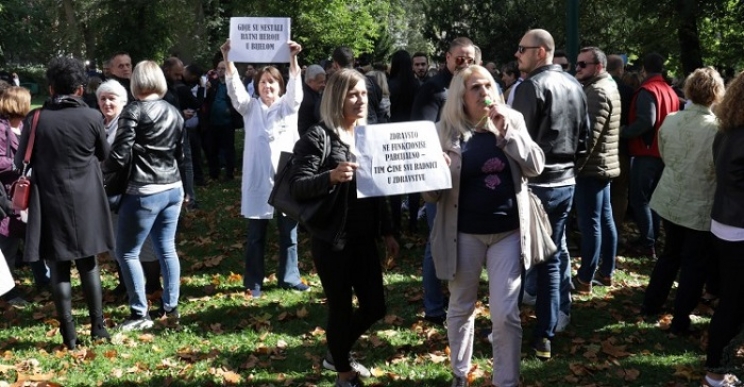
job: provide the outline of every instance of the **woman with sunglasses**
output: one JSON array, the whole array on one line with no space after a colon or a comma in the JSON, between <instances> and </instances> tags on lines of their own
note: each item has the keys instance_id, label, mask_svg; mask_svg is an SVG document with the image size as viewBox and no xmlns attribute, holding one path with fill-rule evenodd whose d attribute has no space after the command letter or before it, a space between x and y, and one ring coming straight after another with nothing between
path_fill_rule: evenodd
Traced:
<instances>
[{"instance_id":1,"label":"woman with sunglasses","mask_svg":"<svg viewBox=\"0 0 744 387\"><path fill-rule=\"evenodd\" d=\"M470 370L474 343L474 322L479 280L483 266L487 270L492 328L493 384L501 387L518 386L522 332L518 302L523 269L532 267L529 245L529 202L527 178L542 173L545 161L543 151L529 136L522 115L503 104L498 88L488 70L479 66L471 66L458 72L450 84L449 97L443 108L442 119L437 124L440 139L452 176L452 189L423 193L425 200L436 203L437 213L431 235L431 247L438 277L449 282L450 297L447 318L447 330L454 376L452 387L468 387L467 376Z\"/></svg>"}]
</instances>

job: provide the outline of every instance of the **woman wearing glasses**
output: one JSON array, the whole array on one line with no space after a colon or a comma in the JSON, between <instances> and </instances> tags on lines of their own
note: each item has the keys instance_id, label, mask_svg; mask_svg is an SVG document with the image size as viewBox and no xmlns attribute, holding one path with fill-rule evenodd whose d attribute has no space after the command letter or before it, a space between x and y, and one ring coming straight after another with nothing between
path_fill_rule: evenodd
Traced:
<instances>
[{"instance_id":1,"label":"woman wearing glasses","mask_svg":"<svg viewBox=\"0 0 744 387\"><path fill-rule=\"evenodd\" d=\"M438 277L449 282L450 293L447 326L454 378L452 387L468 386L467 376L470 371L474 337L474 314L480 274L485 265L488 276L493 342L493 384L501 387L518 386L522 331L518 304L522 270L532 265L529 247L529 212L527 178L539 175L544 167L544 154L529 136L522 115L500 103L492 103L501 99L495 81L485 67L471 66L458 72L450 83L449 97L443 108L442 119L437 124L440 140L452 173L452 189L426 193L423 198L438 205L431 237L431 247Z\"/></svg>"}]
</instances>

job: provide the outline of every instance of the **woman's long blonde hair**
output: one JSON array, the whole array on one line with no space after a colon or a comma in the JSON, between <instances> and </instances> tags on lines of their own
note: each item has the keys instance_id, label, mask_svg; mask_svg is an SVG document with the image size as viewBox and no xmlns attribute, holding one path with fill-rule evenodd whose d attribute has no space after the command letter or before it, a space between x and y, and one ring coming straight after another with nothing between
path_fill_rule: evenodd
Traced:
<instances>
[{"instance_id":1,"label":"woman's long blonde hair","mask_svg":"<svg viewBox=\"0 0 744 387\"><path fill-rule=\"evenodd\" d=\"M495 103L503 103L503 97L497 90L496 83L488 70L483 67L476 65L472 65L457 72L451 81L446 102L443 107L439 125L440 127L439 134L441 143L443 148L450 148L453 143L462 136L466 141L471 135L470 129L474 127L473 119L479 119L482 117L469 117L465 107L464 96L467 89L466 84L472 75L477 74L487 78L493 86L490 90L489 98Z\"/></svg>"},{"instance_id":2,"label":"woman's long blonde hair","mask_svg":"<svg viewBox=\"0 0 744 387\"><path fill-rule=\"evenodd\" d=\"M342 69L333 73L329 79L324 90L320 107L320 114L322 122L329 128L337 131L343 126L344 122L343 107L349 90L353 88L360 82L366 86L366 81L364 76L356 70L348 69ZM362 125L366 124L366 117L357 121L357 125Z\"/></svg>"}]
</instances>

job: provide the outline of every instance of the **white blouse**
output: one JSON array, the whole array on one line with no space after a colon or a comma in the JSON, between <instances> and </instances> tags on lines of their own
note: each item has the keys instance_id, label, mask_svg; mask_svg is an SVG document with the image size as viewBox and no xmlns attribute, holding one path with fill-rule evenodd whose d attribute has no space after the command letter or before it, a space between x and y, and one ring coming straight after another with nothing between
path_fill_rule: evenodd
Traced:
<instances>
[{"instance_id":1,"label":"white blouse","mask_svg":"<svg viewBox=\"0 0 744 387\"><path fill-rule=\"evenodd\" d=\"M245 131L242 176L241 214L246 218L257 219L269 219L273 217L274 209L267 202L273 186L280 153L293 151L294 145L299 138L297 116L303 97L303 92L299 78L290 74L285 93L269 107L259 99L250 97L238 76L226 76L227 91L233 106L243 117Z\"/></svg>"}]
</instances>

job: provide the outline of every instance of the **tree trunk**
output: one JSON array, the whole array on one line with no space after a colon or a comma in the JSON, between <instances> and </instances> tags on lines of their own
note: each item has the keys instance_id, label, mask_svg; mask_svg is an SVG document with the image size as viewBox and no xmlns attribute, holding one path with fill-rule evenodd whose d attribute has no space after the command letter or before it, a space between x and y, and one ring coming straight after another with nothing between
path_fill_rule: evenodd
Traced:
<instances>
[{"instance_id":1,"label":"tree trunk","mask_svg":"<svg viewBox=\"0 0 744 387\"><path fill-rule=\"evenodd\" d=\"M700 40L698 32L697 21L698 0L677 0L677 11L679 16L678 35L678 39L680 47L680 58L685 76L689 74L698 68L703 67L702 54Z\"/></svg>"}]
</instances>

